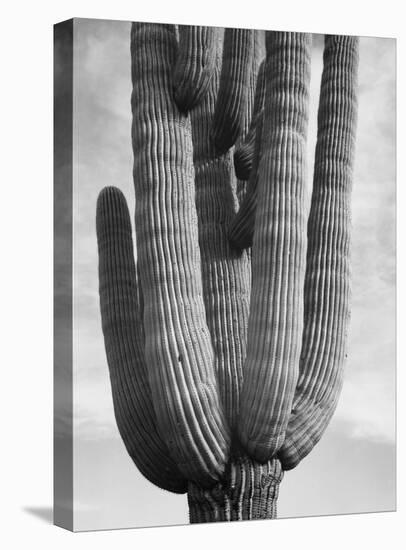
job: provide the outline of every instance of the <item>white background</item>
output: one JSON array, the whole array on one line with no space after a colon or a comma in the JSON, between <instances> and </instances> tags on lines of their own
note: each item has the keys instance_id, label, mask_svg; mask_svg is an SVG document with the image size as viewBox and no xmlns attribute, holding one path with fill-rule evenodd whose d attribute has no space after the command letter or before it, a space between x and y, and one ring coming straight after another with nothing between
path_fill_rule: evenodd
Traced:
<instances>
[{"instance_id":1,"label":"white background","mask_svg":"<svg viewBox=\"0 0 406 550\"><path fill-rule=\"evenodd\" d=\"M2 145L0 212L1 266L1 385L1 428L0 541L6 549L37 545L43 548L97 547L101 548L188 547L205 548L209 545L243 548L257 544L273 547L293 548L299 545L303 548L397 548L404 533L404 474L398 469L398 513L288 520L238 524L163 528L72 534L51 525L49 520L40 519L52 505L52 42L54 23L74 16L237 26L270 27L274 29L398 37L398 97L404 97L404 37L402 33L402 17L396 1L374 2L340 0L337 4L327 2L287 0L276 4L251 0L243 6L214 0L205 0L201 3L150 0L143 5L133 0L60 1L14 2L7 5L7 13L2 13L0 68L1 81L0 122ZM399 218L398 281L405 280L401 240L403 225L402 208L404 193L400 184L398 192ZM405 296L399 284L399 313L398 387L403 387L402 317L400 310ZM400 394L398 401L398 433L402 435L405 407ZM403 159L404 133L398 124L398 158ZM400 436L398 463L405 464L404 447ZM398 106L398 121L405 119L401 101ZM403 181L402 166L398 165L398 183Z\"/></svg>"}]
</instances>

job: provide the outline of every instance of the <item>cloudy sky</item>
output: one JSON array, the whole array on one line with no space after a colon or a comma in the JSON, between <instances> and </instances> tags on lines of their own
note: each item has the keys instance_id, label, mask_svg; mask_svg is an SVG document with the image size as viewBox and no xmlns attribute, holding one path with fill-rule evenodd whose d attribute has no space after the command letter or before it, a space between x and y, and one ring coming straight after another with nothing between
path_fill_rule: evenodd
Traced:
<instances>
[{"instance_id":1,"label":"cloudy sky","mask_svg":"<svg viewBox=\"0 0 406 550\"><path fill-rule=\"evenodd\" d=\"M392 510L395 506L395 151L395 42L391 39L362 38L360 42L359 103L358 133L353 201L353 290L350 341L345 383L337 411L322 440L308 457L294 470L287 473L281 486L278 511L280 517ZM186 497L171 494L154 487L139 474L126 452L115 423L99 313L95 224L95 209L98 192L107 184L122 188L132 211L134 207L131 141L129 23L97 20L75 20L74 125L74 474L75 530L177 524L188 523ZM309 131L309 174L310 178L316 135L316 114L322 64L322 38L316 34L313 41L310 126Z\"/></svg>"}]
</instances>

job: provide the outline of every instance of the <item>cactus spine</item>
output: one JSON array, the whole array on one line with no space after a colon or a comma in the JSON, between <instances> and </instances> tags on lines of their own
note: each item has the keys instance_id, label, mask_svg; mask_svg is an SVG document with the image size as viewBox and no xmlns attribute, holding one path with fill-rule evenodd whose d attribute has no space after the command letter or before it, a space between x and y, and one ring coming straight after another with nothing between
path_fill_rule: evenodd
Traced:
<instances>
[{"instance_id":1,"label":"cactus spine","mask_svg":"<svg viewBox=\"0 0 406 550\"><path fill-rule=\"evenodd\" d=\"M358 44L357 38L326 36L312 202L307 221L304 196L311 38L303 33L266 32L266 59L261 46L263 35L257 31L133 23L131 31L133 141L137 262L135 266L129 213L123 194L116 188L103 189L97 204L100 300L104 336L117 423L128 452L141 472L153 483L169 491L188 494L190 522L219 521L275 517L278 493L284 470L295 467L319 440L334 411L342 384L349 309L349 217L355 135ZM249 177L247 191L241 184Z\"/></svg>"}]
</instances>

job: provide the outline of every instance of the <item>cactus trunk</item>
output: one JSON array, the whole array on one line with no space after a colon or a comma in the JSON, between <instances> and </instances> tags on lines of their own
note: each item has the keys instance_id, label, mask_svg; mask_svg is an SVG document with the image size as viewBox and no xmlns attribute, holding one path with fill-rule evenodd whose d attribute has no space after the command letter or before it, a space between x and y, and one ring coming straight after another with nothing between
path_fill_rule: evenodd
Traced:
<instances>
[{"instance_id":1,"label":"cactus trunk","mask_svg":"<svg viewBox=\"0 0 406 550\"><path fill-rule=\"evenodd\" d=\"M210 489L203 489L192 482L188 485L188 498L190 522L196 523L258 519L274 519L277 515L277 504L280 483L283 477L283 472L279 460L275 459L263 465L243 455L234 457L227 468L224 480Z\"/></svg>"}]
</instances>

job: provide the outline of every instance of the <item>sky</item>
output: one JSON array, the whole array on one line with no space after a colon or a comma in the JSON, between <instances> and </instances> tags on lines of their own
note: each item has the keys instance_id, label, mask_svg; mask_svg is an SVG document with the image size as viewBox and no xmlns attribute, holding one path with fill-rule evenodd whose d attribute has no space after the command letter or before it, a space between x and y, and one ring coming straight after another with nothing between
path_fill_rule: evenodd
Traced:
<instances>
[{"instance_id":1,"label":"sky","mask_svg":"<svg viewBox=\"0 0 406 550\"><path fill-rule=\"evenodd\" d=\"M349 337L349 350L343 390L336 412L323 438L308 457L295 469L286 473L280 489L278 518L394 510L395 506L395 314L396 310L395 237L396 176L395 169L395 67L396 43L394 39L360 38L358 129L353 193L352 232L352 316ZM157 488L142 477L127 454L115 423L99 310L95 213L97 195L104 186L114 185L122 189L127 199L130 211L134 210L131 139L129 22L77 19L75 23L74 67L74 286L74 530L104 529L188 523L186 495L174 495ZM322 35L314 35L313 44L308 154L309 182L311 178L316 138L316 118L322 63Z\"/></svg>"}]
</instances>

